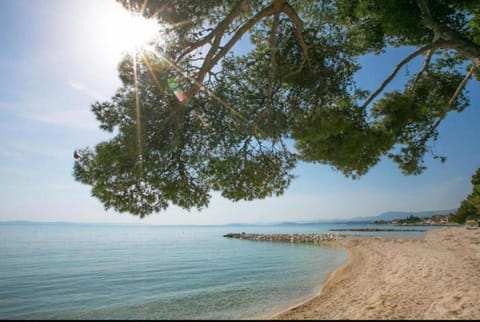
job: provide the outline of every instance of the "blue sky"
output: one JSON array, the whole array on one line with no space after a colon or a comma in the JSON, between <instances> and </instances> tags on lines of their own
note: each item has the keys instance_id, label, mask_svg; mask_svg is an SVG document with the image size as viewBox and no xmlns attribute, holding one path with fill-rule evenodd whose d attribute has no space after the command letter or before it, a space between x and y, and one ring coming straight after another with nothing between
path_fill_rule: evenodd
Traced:
<instances>
[{"instance_id":1,"label":"blue sky","mask_svg":"<svg viewBox=\"0 0 480 322\"><path fill-rule=\"evenodd\" d=\"M101 31L101 12L118 4L105 0L0 0L0 221L12 220L136 223L157 224L220 224L234 222L262 222L307 220L375 215L385 211L418 211L456 208L471 190L470 177L480 165L480 83L472 79L467 86L472 105L461 113L450 114L439 128L440 133L436 148L437 153L448 156L445 165L426 155L427 170L419 176L404 176L392 162L385 158L365 176L354 181L324 165L316 164L300 164L294 171L297 177L283 196L248 202L231 202L214 193L209 207L202 211L187 211L174 207L141 220L129 214L106 211L98 200L90 196L90 188L75 181L72 175L73 151L78 148L94 145L108 138L109 134L100 130L90 109L92 103L112 96L120 84L116 69L120 57L117 49L110 41L115 38ZM364 67L357 76L360 86L370 89L376 88L391 71L400 58L410 54L413 48L392 49L380 57L368 56L361 58ZM420 59L408 64L408 70L413 73L421 67ZM388 88L399 86L398 81Z\"/></svg>"}]
</instances>

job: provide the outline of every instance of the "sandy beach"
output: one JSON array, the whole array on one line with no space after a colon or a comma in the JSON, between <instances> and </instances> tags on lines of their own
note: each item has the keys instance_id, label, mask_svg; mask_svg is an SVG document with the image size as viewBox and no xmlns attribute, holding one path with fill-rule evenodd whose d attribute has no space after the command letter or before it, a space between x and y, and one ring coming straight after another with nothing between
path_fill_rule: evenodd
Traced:
<instances>
[{"instance_id":1,"label":"sandy beach","mask_svg":"<svg viewBox=\"0 0 480 322\"><path fill-rule=\"evenodd\" d=\"M345 247L349 253L349 258L347 263L330 274L319 295L301 304L275 315L271 319L480 319L480 230L468 230L462 227L450 227L428 231L424 237L349 237L343 240L329 242L334 246Z\"/></svg>"}]
</instances>

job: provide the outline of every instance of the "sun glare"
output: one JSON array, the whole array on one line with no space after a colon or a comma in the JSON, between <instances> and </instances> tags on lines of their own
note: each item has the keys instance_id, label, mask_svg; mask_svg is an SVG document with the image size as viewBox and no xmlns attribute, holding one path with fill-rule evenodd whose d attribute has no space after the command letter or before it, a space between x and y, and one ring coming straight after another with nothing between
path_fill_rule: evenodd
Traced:
<instances>
[{"instance_id":1,"label":"sun glare","mask_svg":"<svg viewBox=\"0 0 480 322\"><path fill-rule=\"evenodd\" d=\"M94 36L102 43L102 47L112 53L112 55L118 56L123 53L147 48L154 40L157 44L161 40L159 37L160 26L155 19L146 19L140 15L132 13L127 10L120 4L114 1L102 1L100 6L95 7L95 17L93 17Z\"/></svg>"}]
</instances>

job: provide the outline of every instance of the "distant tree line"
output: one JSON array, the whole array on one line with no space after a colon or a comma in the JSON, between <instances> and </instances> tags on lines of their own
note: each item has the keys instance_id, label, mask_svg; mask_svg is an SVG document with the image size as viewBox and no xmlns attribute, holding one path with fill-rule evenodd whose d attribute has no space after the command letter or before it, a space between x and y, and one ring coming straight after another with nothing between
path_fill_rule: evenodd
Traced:
<instances>
[{"instance_id":1,"label":"distant tree line","mask_svg":"<svg viewBox=\"0 0 480 322\"><path fill-rule=\"evenodd\" d=\"M422 219L419 217L412 215L411 215L404 219L400 219L399 218L398 223L403 224L412 224L422 222Z\"/></svg>"}]
</instances>

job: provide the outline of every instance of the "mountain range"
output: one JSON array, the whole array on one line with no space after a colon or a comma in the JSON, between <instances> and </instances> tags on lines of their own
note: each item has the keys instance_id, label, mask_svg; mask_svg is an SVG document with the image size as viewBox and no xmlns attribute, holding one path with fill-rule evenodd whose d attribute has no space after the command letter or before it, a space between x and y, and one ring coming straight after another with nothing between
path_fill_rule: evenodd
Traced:
<instances>
[{"instance_id":1,"label":"mountain range","mask_svg":"<svg viewBox=\"0 0 480 322\"><path fill-rule=\"evenodd\" d=\"M364 217L355 217L350 219L344 220L350 222L373 222L379 220L385 220L404 219L412 215L421 218L431 217L433 215L444 215L456 212L456 209L449 209L447 210L437 210L431 211L413 212L395 211L385 212L376 216Z\"/></svg>"}]
</instances>

